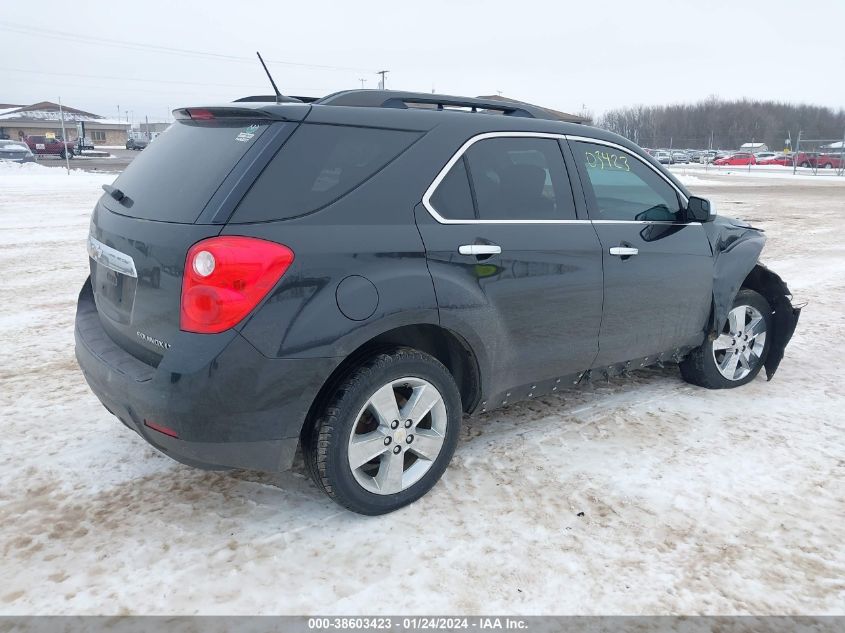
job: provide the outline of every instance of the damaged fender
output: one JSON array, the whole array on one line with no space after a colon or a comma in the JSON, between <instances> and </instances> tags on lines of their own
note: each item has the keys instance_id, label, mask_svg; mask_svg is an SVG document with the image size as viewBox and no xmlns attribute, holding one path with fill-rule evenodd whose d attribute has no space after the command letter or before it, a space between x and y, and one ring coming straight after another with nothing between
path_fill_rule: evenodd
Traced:
<instances>
[{"instance_id":1,"label":"damaged fender","mask_svg":"<svg viewBox=\"0 0 845 633\"><path fill-rule=\"evenodd\" d=\"M713 336L722 331L732 304L740 288L744 287L754 290L766 298L773 310L772 331L770 335L770 348L765 364L767 379L771 381L783 357L785 348L794 332L802 308L792 305L790 292L784 281L776 274L757 261L765 243L763 231L738 220L717 215L715 220L705 225L714 255L713 298L712 318L709 335Z\"/></svg>"}]
</instances>

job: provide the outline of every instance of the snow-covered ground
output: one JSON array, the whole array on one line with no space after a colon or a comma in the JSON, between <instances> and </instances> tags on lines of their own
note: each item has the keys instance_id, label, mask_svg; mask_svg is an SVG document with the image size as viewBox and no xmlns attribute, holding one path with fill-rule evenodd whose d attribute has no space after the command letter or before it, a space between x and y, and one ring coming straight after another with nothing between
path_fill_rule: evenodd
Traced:
<instances>
[{"instance_id":1,"label":"snow-covered ground","mask_svg":"<svg viewBox=\"0 0 845 633\"><path fill-rule=\"evenodd\" d=\"M345 512L318 493L299 467L286 474L210 473L187 468L158 454L106 412L89 391L74 361L72 329L76 295L88 272L84 246L90 210L108 176L34 165L0 168L0 416L0 613L94 614L473 613L567 614L736 613L845 614L845 383L838 368L845 353L845 187L830 181L768 181L752 188L711 171L691 188L716 200L721 213L740 216L768 230L765 259L808 304L776 379L768 383L762 378L739 390L712 392L682 383L674 367L637 372L632 378L596 383L468 420L454 461L441 482L420 502L386 517L367 518Z\"/></svg>"}]
</instances>

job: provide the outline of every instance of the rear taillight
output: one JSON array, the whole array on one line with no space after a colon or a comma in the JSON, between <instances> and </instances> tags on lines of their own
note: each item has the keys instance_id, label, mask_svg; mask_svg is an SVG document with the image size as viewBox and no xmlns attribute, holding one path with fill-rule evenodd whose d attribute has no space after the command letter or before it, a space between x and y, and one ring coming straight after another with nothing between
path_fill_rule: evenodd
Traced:
<instances>
[{"instance_id":1,"label":"rear taillight","mask_svg":"<svg viewBox=\"0 0 845 633\"><path fill-rule=\"evenodd\" d=\"M204 240L192 246L187 255L181 297L180 328L185 331L208 334L221 332L232 327L242 320L267 294L272 289L294 260L294 252L284 245L255 238L236 236L223 236Z\"/></svg>"}]
</instances>

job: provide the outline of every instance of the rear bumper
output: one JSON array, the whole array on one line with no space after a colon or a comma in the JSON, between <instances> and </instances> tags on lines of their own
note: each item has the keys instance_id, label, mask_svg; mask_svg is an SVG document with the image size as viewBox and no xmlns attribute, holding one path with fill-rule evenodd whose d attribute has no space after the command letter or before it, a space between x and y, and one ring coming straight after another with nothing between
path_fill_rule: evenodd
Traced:
<instances>
[{"instance_id":1,"label":"rear bumper","mask_svg":"<svg viewBox=\"0 0 845 633\"><path fill-rule=\"evenodd\" d=\"M102 328L89 280L81 291L77 309L75 335L77 360L92 391L109 411L160 451L183 463L204 468L243 468L267 471L285 470L290 467L298 443L300 430L316 394L341 359L323 358L300 360L267 358L234 331L219 336L220 349L210 356L210 360L198 366L189 349L171 349L158 368L137 359L115 343ZM176 437L154 430L147 423L172 429ZM209 343L208 335L197 335L206 349Z\"/></svg>"}]
</instances>

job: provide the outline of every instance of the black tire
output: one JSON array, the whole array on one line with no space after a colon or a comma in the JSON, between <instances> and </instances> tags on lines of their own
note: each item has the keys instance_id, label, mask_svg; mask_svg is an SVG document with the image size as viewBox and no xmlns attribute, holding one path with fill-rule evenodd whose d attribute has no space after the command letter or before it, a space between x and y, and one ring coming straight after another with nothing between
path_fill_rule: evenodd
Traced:
<instances>
[{"instance_id":1,"label":"black tire","mask_svg":"<svg viewBox=\"0 0 845 633\"><path fill-rule=\"evenodd\" d=\"M409 348L397 348L372 357L350 372L327 399L311 428L304 431L302 437L303 452L309 473L317 485L333 500L351 511L366 515L379 515L394 511L417 500L429 491L440 478L450 462L459 438L462 413L460 393L450 372L437 360L428 354ZM415 483L395 494L378 494L367 490L357 481L349 465L348 445L356 424L358 414L377 390L392 381L405 377L416 377L427 381L439 391L446 409L447 425L442 448L425 474Z\"/></svg>"},{"instance_id":2,"label":"black tire","mask_svg":"<svg viewBox=\"0 0 845 633\"><path fill-rule=\"evenodd\" d=\"M734 388L746 384L754 379L763 367L770 348L772 329L772 313L771 308L763 296L752 290L743 288L738 293L732 305L732 309L745 305L755 308L763 317L766 327L766 338L762 353L750 372L741 379L733 380L726 378L718 369L713 351L713 338L709 335L702 345L691 352L680 364L681 373L684 380L693 384L711 389Z\"/></svg>"}]
</instances>

